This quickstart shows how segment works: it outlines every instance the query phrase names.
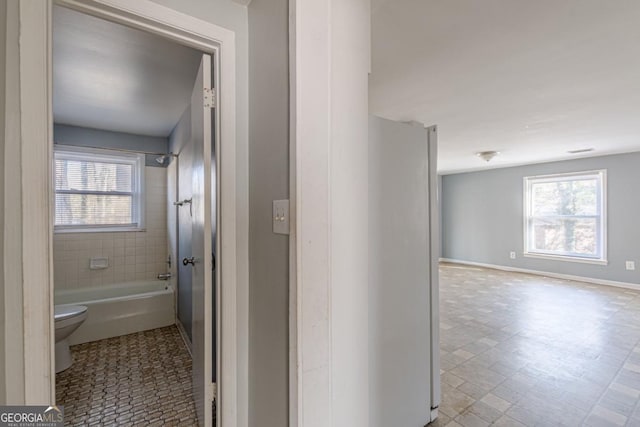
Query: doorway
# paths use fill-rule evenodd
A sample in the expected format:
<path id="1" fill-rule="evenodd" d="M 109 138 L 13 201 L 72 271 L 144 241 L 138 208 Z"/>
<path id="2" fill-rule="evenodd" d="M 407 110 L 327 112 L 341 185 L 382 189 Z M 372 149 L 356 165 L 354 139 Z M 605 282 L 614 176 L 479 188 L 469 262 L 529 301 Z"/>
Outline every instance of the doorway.
<path id="1" fill-rule="evenodd" d="M 242 225 L 236 230 L 235 71 L 235 46 L 233 33 L 212 24 L 168 9 L 152 2 L 143 0 L 132 4 L 124 2 L 95 0 L 65 0 L 56 3 L 157 34 L 213 55 L 216 84 L 222 79 L 230 89 L 221 93 L 213 113 L 218 124 L 215 130 L 216 149 L 225 165 L 218 173 L 217 187 L 221 202 L 217 206 L 221 246 L 225 248 L 224 256 L 219 259 L 218 277 L 221 306 L 219 328 L 226 331 L 219 347 L 224 352 L 218 362 L 219 382 L 219 419 L 226 419 L 229 425 L 234 425 L 240 415 L 237 406 L 247 404 L 241 400 L 220 398 L 226 393 L 235 395 L 239 385 L 238 341 L 244 339 L 243 329 L 238 333 L 238 316 L 246 311 L 246 301 L 236 295 L 236 274 L 246 271 L 247 260 L 245 254 L 236 255 L 236 231 L 243 232 Z M 17 142 L 23 149 L 12 154 L 18 163 L 29 175 L 21 174 L 25 222 L 39 224 L 21 237 L 23 251 L 30 251 L 40 259 L 51 260 L 52 249 L 51 234 L 54 220 L 47 209 L 50 177 L 52 155 L 49 143 L 52 137 L 50 38 L 52 2 L 19 3 L 7 10 L 8 19 L 19 20 L 21 43 L 18 51 L 23 65 L 16 81 L 22 106 L 14 126 L 22 130 Z M 53 402 L 53 290 L 51 262 L 45 262 L 36 268 L 28 264 L 29 260 L 23 257 L 17 260 L 27 274 L 22 281 L 25 300 L 29 302 L 28 307 L 22 307 L 21 302 L 17 302 L 18 314 L 24 321 L 22 332 L 23 346 L 15 349 L 16 356 L 21 358 L 29 369 L 22 378 L 27 402 Z M 203 264 L 211 265 L 210 257 L 204 257 Z M 247 207 L 239 205 L 241 212 Z"/>
<path id="2" fill-rule="evenodd" d="M 217 221 L 215 180 L 212 164 L 213 87 L 212 56 L 148 33 L 57 6 L 53 9 L 54 224 L 53 249 L 57 401 L 66 407 L 67 421 L 74 424 L 122 422 L 188 423 L 210 424 L 215 412 L 207 402 L 214 402 L 215 358 L 211 348 L 215 339 L 214 274 L 211 255 L 216 244 L 211 223 Z M 186 332 L 185 340 L 191 350 L 192 360 L 181 342 L 178 330 Z M 168 187 L 176 188 L 183 200 L 169 199 Z M 136 374 L 138 368 L 147 374 Z"/>

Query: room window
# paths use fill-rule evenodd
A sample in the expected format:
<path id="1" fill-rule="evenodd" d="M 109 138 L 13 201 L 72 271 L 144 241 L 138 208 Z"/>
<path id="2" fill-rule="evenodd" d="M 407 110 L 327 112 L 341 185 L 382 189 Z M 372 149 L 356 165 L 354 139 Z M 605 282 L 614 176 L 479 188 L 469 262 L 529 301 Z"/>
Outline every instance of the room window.
<path id="1" fill-rule="evenodd" d="M 142 196 L 143 182 L 144 155 L 105 150 L 99 150 L 56 146 L 54 154 L 55 162 L 55 230 L 59 232 L 68 231 L 106 231 L 137 230 L 142 228 L 143 210 Z"/>
<path id="2" fill-rule="evenodd" d="M 568 174 L 526 177 L 524 181 L 525 187 L 525 255 L 605 264 L 606 260 L 606 194 L 605 190 L 606 170 L 601 170 Z"/>

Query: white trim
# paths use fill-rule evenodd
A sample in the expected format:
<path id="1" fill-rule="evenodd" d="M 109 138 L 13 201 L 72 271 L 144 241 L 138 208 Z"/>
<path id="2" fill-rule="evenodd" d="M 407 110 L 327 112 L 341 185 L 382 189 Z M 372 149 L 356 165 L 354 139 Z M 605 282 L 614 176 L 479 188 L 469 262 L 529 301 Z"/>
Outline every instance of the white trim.
<path id="1" fill-rule="evenodd" d="M 224 422 L 225 427 L 244 426 L 244 418 L 237 408 L 247 408 L 248 404 L 245 400 L 248 379 L 241 373 L 247 370 L 237 362 L 240 356 L 237 341 L 245 340 L 248 331 L 238 329 L 238 316 L 247 312 L 245 298 L 236 298 L 236 294 L 244 295 L 245 283 L 237 283 L 237 274 L 247 271 L 248 263 L 244 253 L 238 258 L 236 233 L 244 233 L 244 228 L 236 229 L 236 167 L 240 166 L 236 157 L 236 103 L 235 34 L 231 31 L 205 21 L 178 12 L 148 0 L 57 0 L 60 5 L 161 36 L 205 52 L 214 53 L 221 66 L 216 76 L 220 94 L 216 132 L 220 150 L 218 154 L 221 194 L 220 237 L 223 256 L 220 263 L 221 289 L 220 311 L 221 325 L 219 356 L 221 363 L 218 379 L 219 389 L 223 394 L 218 402 L 218 425 Z M 52 158 L 51 67 L 51 0 L 44 2 L 20 2 L 21 114 L 17 118 L 22 124 L 23 168 L 21 193 L 26 214 L 22 250 L 30 264 L 23 269 L 25 301 L 25 344 L 25 392 L 28 403 L 52 403 L 54 399 L 52 288 L 53 288 L 51 255 L 52 239 L 51 192 L 50 187 L 43 189 L 51 179 L 49 172 Z M 38 323 L 47 326 L 46 331 L 30 326 Z M 32 259 L 42 259 L 47 261 L 33 265 Z M 240 205 L 241 209 L 237 214 L 244 216 L 244 205 Z"/>
<path id="2" fill-rule="evenodd" d="M 52 135 L 51 68 L 51 4 L 47 2 L 20 2 L 18 13 L 19 17 L 6 17 L 19 20 L 19 76 L 14 76 L 19 87 L 20 111 L 12 118 L 20 129 L 20 138 L 16 141 L 9 141 L 8 145 L 13 143 L 20 146 L 19 158 L 14 159 L 19 170 L 11 185 L 17 187 L 22 200 L 19 224 L 6 224 L 19 228 L 20 234 L 15 242 L 9 242 L 4 251 L 21 251 L 18 267 L 22 270 L 22 280 L 11 285 L 22 288 L 23 360 L 22 373 L 24 380 L 24 404 L 49 404 L 55 400 L 54 384 L 55 380 L 53 350 L 54 352 L 52 245 L 52 196 L 49 184 L 51 177 Z"/>
<path id="3" fill-rule="evenodd" d="M 91 227 L 81 228 L 73 226 L 68 226 L 72 228 L 63 228 L 60 226 L 54 228 L 54 234 L 63 234 L 86 233 L 114 233 L 119 232 L 130 233 L 147 232 L 146 228 L 138 228 L 134 226 L 130 227 L 124 226 L 108 226 L 100 226 L 100 228 L 95 228 Z"/>
<path id="4" fill-rule="evenodd" d="M 48 405 L 55 399 L 53 383 L 55 379 L 53 353 L 54 344 L 52 274 L 52 222 L 50 181 L 52 128 L 51 107 L 50 4 L 46 2 L 8 2 L 5 15 L 1 17 L 7 23 L 6 56 L 6 93 L 3 166 L 4 182 L 3 278 L 5 298 L 2 310 L 4 334 L 4 388 L 6 392 L 6 404 L 35 404 Z"/>
<path id="5" fill-rule="evenodd" d="M 300 427 L 349 426 L 369 426 L 368 389 L 368 289 L 367 285 L 368 213 L 367 173 L 368 169 L 368 140 L 367 75 L 369 70 L 370 10 L 368 0 L 345 1 L 326 0 L 312 1 L 290 0 L 290 84 L 294 101 L 290 107 L 292 152 L 296 155 L 291 158 L 295 193 L 290 195 L 295 211 L 295 286 L 296 318 L 295 357 L 290 358 L 296 369 L 290 400 L 292 404 L 289 415 L 298 419 L 292 425 Z"/>
<path id="6" fill-rule="evenodd" d="M 294 30 L 296 19 L 296 6 L 297 0 L 289 0 L 289 15 L 288 19 L 289 31 L 289 62 L 288 66 L 289 74 L 289 203 L 290 228 L 289 239 L 289 276 L 288 335 L 289 339 L 288 358 L 288 403 L 288 422 L 289 427 L 299 427 L 299 410 L 298 404 L 301 400 L 301 391 L 299 387 L 299 380 L 300 368 L 298 364 L 299 358 L 298 335 L 298 264 L 299 256 L 297 243 L 298 239 L 297 210 L 299 205 L 296 181 L 297 177 L 297 161 L 296 134 L 297 124 L 295 111 L 296 113 L 297 88 L 295 82 L 297 81 L 296 66 L 296 39 Z"/>
<path id="7" fill-rule="evenodd" d="M 80 225 L 55 225 L 56 214 L 54 200 L 54 233 L 97 232 L 145 231 L 145 155 L 140 153 L 125 152 L 116 150 L 99 149 L 90 147 L 82 147 L 54 144 L 54 174 L 56 169 L 55 160 L 74 160 L 92 162 L 131 165 L 133 169 L 131 188 L 131 192 L 101 191 L 96 193 L 107 195 L 130 195 L 132 199 L 131 224 L 102 224 Z M 63 193 L 72 194 L 86 194 L 91 192 L 79 190 L 67 190 Z M 54 189 L 54 198 L 60 190 Z"/>
<path id="8" fill-rule="evenodd" d="M 499 270 L 504 271 L 522 273 L 574 281 L 615 287 L 636 290 L 640 290 L 640 284 L 607 280 L 588 277 L 564 274 L 527 269 L 515 267 L 469 261 L 446 258 L 440 258 L 440 262 L 472 266 Z"/>
<path id="9" fill-rule="evenodd" d="M 16 177 L 20 177 L 21 128 L 20 123 L 20 75 L 19 52 L 20 2 L 5 2 L 6 14 L 0 18 L 6 20 L 6 81 L 6 91 L 4 140 L 3 173 L 3 205 L 4 211 L 3 238 L 3 283 L 14 283 L 16 286 L 3 286 L 4 298 L 4 305 L 1 312 L 4 331 L 4 365 L 2 369 L 5 381 L 2 385 L 6 394 L 6 404 L 24 404 L 24 361 L 22 295 L 22 255 L 20 250 L 22 242 L 21 230 L 22 222 L 22 199 L 21 186 L 16 184 Z"/>
<path id="10" fill-rule="evenodd" d="M 296 220 L 293 235 L 297 236 L 295 257 L 296 311 L 296 386 L 290 392 L 296 392 L 297 406 L 293 409 L 297 414 L 297 421 L 293 425 L 300 427 L 316 427 L 333 425 L 331 369 L 331 317 L 330 212 L 329 202 L 330 180 L 329 148 L 330 140 L 330 100 L 331 84 L 329 76 L 330 48 L 330 13 L 328 0 L 310 2 L 290 0 L 290 33 L 293 49 L 290 53 L 293 71 L 290 77 L 290 87 L 295 88 L 295 99 L 290 109 L 293 142 L 296 156 L 290 159 L 295 175 L 295 194 L 289 195 L 295 202 Z"/>
<path id="11" fill-rule="evenodd" d="M 439 299 L 440 295 L 439 288 L 440 279 L 439 270 L 439 259 L 441 252 L 441 201 L 438 189 L 437 163 L 438 155 L 438 132 L 437 125 L 426 127 L 428 139 L 427 141 L 429 172 L 429 248 L 430 270 L 430 338 L 430 396 L 431 400 L 430 405 L 432 418 L 431 422 L 435 419 L 433 413 L 437 418 L 437 409 L 442 399 L 442 393 L 440 377 L 440 314 Z"/>

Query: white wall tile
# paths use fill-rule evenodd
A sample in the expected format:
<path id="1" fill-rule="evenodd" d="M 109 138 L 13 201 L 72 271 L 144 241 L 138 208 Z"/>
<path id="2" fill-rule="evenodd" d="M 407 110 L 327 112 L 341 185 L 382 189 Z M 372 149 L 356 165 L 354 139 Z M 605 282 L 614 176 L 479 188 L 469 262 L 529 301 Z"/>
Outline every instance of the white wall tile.
<path id="1" fill-rule="evenodd" d="M 167 214 L 166 210 L 167 200 L 166 168 L 145 167 L 145 232 L 64 233 L 54 234 L 54 280 L 56 289 L 70 289 L 79 287 L 98 286 L 126 281 L 152 279 L 168 270 L 165 261 L 167 257 Z M 102 270 L 89 270 L 89 264 L 91 256 L 105 256 L 109 258 L 109 268 Z"/>

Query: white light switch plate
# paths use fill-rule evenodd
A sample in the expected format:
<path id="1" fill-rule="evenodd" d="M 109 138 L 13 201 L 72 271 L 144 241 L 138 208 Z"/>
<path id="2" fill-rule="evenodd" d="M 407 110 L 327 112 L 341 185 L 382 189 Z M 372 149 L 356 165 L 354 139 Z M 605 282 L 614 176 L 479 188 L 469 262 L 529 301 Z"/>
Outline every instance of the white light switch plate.
<path id="1" fill-rule="evenodd" d="M 626 270 L 635 270 L 635 262 L 633 261 L 626 261 Z"/>
<path id="2" fill-rule="evenodd" d="M 284 234 L 288 235 L 289 233 L 290 222 L 289 217 L 289 200 L 273 200 L 273 212 L 272 216 L 273 224 L 273 232 L 277 234 Z"/>

